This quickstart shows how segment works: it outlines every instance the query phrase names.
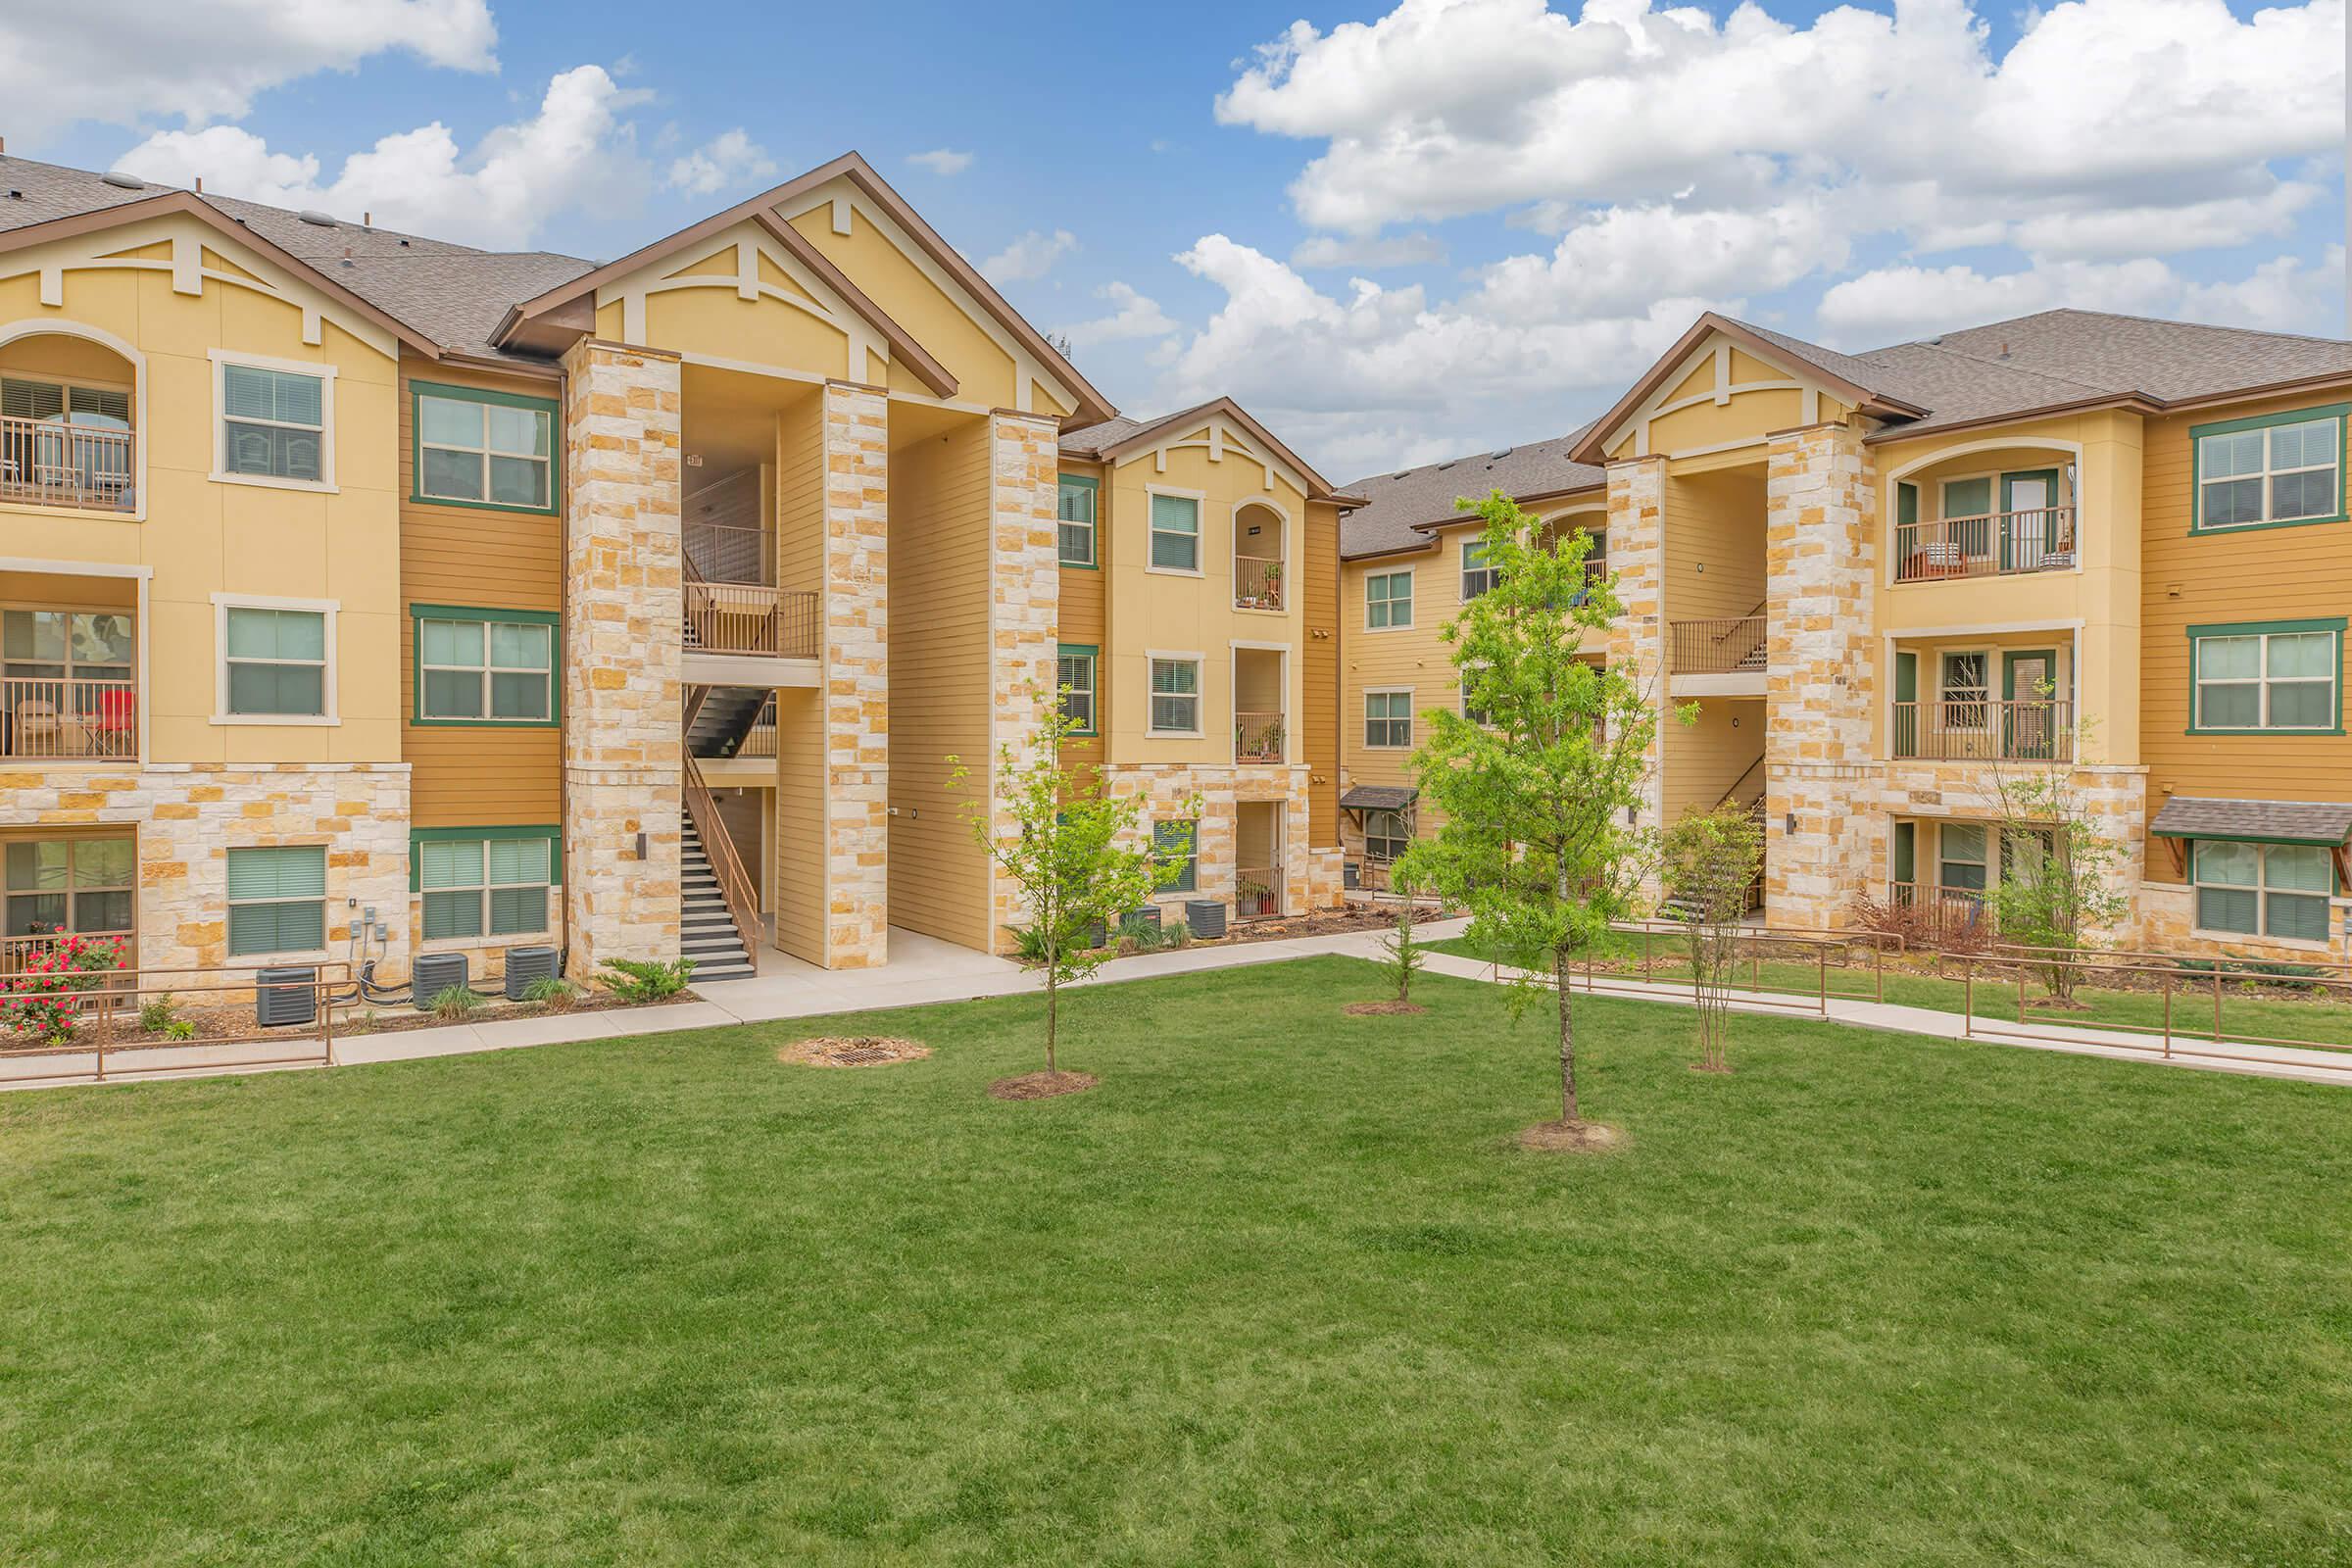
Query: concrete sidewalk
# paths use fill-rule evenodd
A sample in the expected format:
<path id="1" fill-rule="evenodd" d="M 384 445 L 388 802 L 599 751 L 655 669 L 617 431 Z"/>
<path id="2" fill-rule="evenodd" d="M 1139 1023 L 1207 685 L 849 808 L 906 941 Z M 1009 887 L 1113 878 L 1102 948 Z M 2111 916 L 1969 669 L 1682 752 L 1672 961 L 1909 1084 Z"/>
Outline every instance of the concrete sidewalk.
<path id="1" fill-rule="evenodd" d="M 1041 990 L 1039 977 L 1004 960 L 894 930 L 889 965 L 840 973 L 781 964 L 755 978 L 697 986 L 700 1001 L 667 1006 L 504 1019 L 336 1039 L 338 1064 L 377 1063 L 1016 995 Z M 2169 1059 L 2157 1039 L 2125 1031 L 1992 1023 L 1980 1018 L 1973 1042 L 2314 1082 L 2352 1083 L 2352 1054 L 2187 1041 L 2177 1035 Z M 1381 932 L 1360 932 L 1223 946 L 1204 946 L 1108 960 L 1085 985 L 1114 984 L 1331 955 L 1377 958 Z M 131 1075 L 112 1066 L 108 1082 L 321 1066 L 317 1056 L 263 1064 L 227 1062 L 254 1054 L 253 1046 L 188 1047 L 123 1053 L 109 1061 L 136 1059 L 143 1070 Z M 1826 1005 L 1827 1020 L 1885 1032 L 1954 1041 L 1971 1039 L 1968 1022 L 1954 1012 L 1834 998 Z M 0 1089 L 53 1087 L 95 1082 L 93 1053 L 70 1053 L 0 1060 Z M 1592 995 L 1690 1006 L 1690 987 L 1602 975 Z M 1820 1019 L 1813 1000 L 1734 990 L 1730 1004 L 1743 1012 Z M 1427 972 L 1488 982 L 1506 980 L 1518 971 L 1452 955 L 1431 954 Z M 1420 933 L 1430 942 L 1459 935 L 1469 922 L 1458 919 L 1424 922 Z"/>

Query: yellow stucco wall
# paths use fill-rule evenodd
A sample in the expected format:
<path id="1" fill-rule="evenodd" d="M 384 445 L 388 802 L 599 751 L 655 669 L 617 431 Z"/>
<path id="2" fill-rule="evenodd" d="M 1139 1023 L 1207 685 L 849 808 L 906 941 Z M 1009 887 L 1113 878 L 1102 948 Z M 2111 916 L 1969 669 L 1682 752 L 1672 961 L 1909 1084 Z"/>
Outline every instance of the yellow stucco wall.
<path id="1" fill-rule="evenodd" d="M 74 323 L 119 340 L 142 363 L 134 420 L 145 466 L 138 519 L 0 504 L 0 556 L 151 567 L 146 704 L 150 761 L 392 761 L 400 759 L 401 689 L 396 347 L 375 328 L 189 218 L 169 217 L 13 253 L 0 261 L 0 322 Z M 335 602 L 336 724 L 216 724 L 216 592 Z M 215 478 L 215 350 L 332 370 L 333 489 L 283 488 Z M 208 249 L 243 277 L 269 280 L 277 294 L 187 268 L 198 293 L 175 292 L 172 252 L 195 258 Z M 57 350 L 19 338 L 0 349 L 0 367 L 87 362 L 89 349 Z M 40 271 L 59 267 L 62 305 L 41 304 Z M 318 312 L 318 343 L 305 343 L 305 308 Z"/>

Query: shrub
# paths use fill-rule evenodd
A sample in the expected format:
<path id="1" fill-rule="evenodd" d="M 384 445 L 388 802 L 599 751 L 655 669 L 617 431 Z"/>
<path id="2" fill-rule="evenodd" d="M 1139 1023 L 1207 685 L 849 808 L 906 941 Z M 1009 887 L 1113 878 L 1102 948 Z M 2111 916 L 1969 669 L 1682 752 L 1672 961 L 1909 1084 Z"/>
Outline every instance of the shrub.
<path id="1" fill-rule="evenodd" d="M 612 990 L 625 1002 L 642 1003 L 663 1000 L 683 992 L 689 984 L 694 966 L 694 959 L 682 957 L 672 961 L 620 959 L 606 959 L 601 967 L 612 972 L 606 981 Z"/>
<path id="2" fill-rule="evenodd" d="M 0 983 L 0 1022 L 17 1031 L 59 1043 L 71 1039 L 77 1025 L 79 998 L 102 985 L 94 976 L 119 968 L 125 952 L 123 940 L 66 935 L 26 956 L 24 970 Z"/>
<path id="3" fill-rule="evenodd" d="M 1184 927 L 1154 922 L 1132 913 L 1122 918 L 1117 929 L 1115 945 L 1119 953 L 1126 955 L 1153 953 L 1174 945 L 1178 941 L 1173 932 Z"/>
<path id="4" fill-rule="evenodd" d="M 524 990 L 522 1000 L 556 1011 L 565 1010 L 579 999 L 580 989 L 574 982 L 560 976 L 548 975 L 532 981 Z"/>
<path id="5" fill-rule="evenodd" d="M 2201 977 L 2210 976 L 2218 970 L 2224 977 L 2231 977 L 2301 989 L 2312 989 L 2312 983 L 2324 977 L 2328 971 L 2321 966 L 2270 960 L 2240 959 L 2203 959 L 2182 957 L 2173 961 L 2181 972 Z"/>
<path id="6" fill-rule="evenodd" d="M 1876 934 L 1899 938 L 1907 950 L 1936 951 L 1959 956 L 1981 955 L 1989 949 L 1991 935 L 1989 913 L 1974 922 L 1939 919 L 1934 904 L 1875 899 L 1860 895 L 1848 907 L 1855 926 Z"/>
<path id="7" fill-rule="evenodd" d="M 167 992 L 141 1004 L 137 1021 L 141 1030 L 151 1034 L 168 1034 L 177 1016 L 175 1001 L 172 993 Z"/>
<path id="8" fill-rule="evenodd" d="M 193 1040 L 198 1033 L 197 1026 L 192 1020 L 174 1018 L 169 1020 L 161 1026 L 160 1032 L 168 1039 L 177 1042 Z"/>
<path id="9" fill-rule="evenodd" d="M 484 999 L 467 986 L 450 986 L 430 999 L 429 1009 L 435 1016 L 445 1022 L 461 1022 L 479 1012 L 484 1004 Z"/>

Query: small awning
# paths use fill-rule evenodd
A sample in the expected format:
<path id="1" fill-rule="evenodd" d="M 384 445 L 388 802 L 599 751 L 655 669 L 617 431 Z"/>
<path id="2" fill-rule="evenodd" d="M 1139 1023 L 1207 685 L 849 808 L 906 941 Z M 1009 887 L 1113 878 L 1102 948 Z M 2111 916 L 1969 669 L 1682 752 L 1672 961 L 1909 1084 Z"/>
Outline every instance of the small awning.
<path id="1" fill-rule="evenodd" d="M 2153 836 L 2180 839 L 2214 839 L 2341 846 L 2352 836 L 2352 803 L 2195 798 L 2176 797 L 2165 802 L 2149 830 Z"/>
<path id="2" fill-rule="evenodd" d="M 1411 787 L 1396 786 L 1358 785 L 1345 793 L 1339 802 L 1340 808 L 1350 810 L 1399 810 L 1411 807 L 1417 798 L 1417 790 Z"/>

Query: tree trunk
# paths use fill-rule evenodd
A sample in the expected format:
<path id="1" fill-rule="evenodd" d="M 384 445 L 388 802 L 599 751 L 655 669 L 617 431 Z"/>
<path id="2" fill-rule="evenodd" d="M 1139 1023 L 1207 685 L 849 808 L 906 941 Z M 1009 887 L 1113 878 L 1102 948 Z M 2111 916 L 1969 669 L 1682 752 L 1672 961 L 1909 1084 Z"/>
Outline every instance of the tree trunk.
<path id="1" fill-rule="evenodd" d="M 1046 993 L 1046 1044 L 1049 1075 L 1057 1072 L 1056 1058 L 1057 995 L 1056 975 L 1050 965 L 1048 973 Z"/>
<path id="2" fill-rule="evenodd" d="M 1559 1025 L 1559 1040 L 1563 1123 L 1574 1123 L 1580 1119 L 1575 1077 L 1575 1055 L 1572 1011 L 1572 990 L 1567 950 L 1563 947 L 1555 950 L 1555 981 Z"/>

